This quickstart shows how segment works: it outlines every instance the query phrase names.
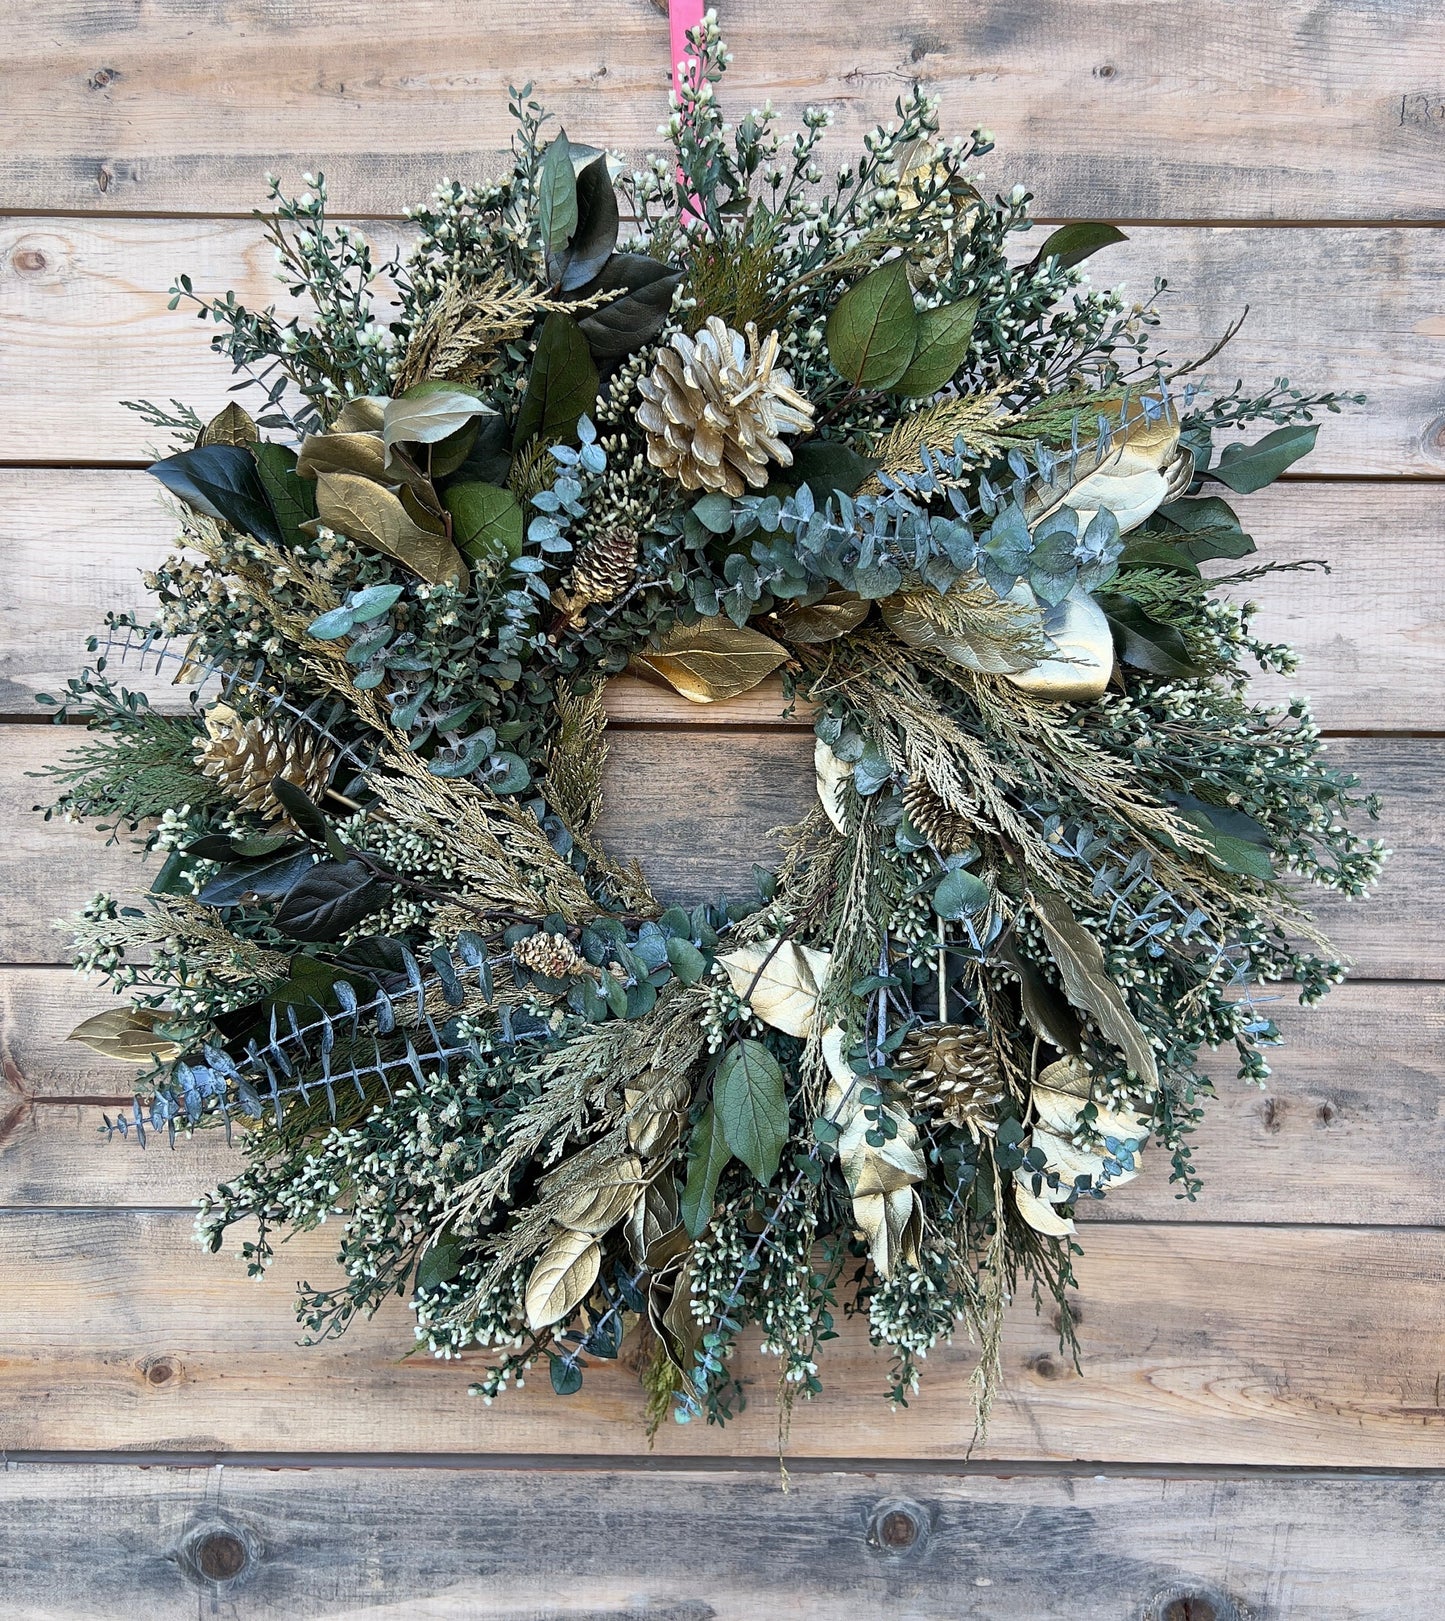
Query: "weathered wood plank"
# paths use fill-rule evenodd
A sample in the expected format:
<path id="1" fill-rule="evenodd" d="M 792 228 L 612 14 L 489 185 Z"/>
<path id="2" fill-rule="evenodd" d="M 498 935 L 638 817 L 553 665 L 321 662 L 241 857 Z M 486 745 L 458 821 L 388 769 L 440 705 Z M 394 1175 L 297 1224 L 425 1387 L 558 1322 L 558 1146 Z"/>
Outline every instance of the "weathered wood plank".
<path id="1" fill-rule="evenodd" d="M 334 1235 L 324 1230 L 292 1238 L 266 1286 L 249 1284 L 234 1250 L 209 1259 L 196 1251 L 185 1214 L 45 1211 L 0 1214 L 0 1302 L 7 1337 L 0 1373 L 0 1449 L 134 1448 L 347 1451 L 643 1453 L 642 1395 L 628 1366 L 596 1366 L 564 1410 L 536 1380 L 487 1409 L 463 1394 L 470 1367 L 405 1354 L 411 1318 L 397 1302 L 327 1345 L 298 1348 L 288 1284 L 329 1278 Z M 1445 1231 L 1103 1224 L 1091 1230 L 1079 1273 L 1085 1360 L 1082 1378 L 1060 1357 L 1052 1323 L 1036 1318 L 1026 1299 L 1009 1316 L 1004 1354 L 1007 1388 L 996 1409 L 985 1456 L 1025 1459 L 1434 1467 L 1440 1463 L 1439 1294 L 1445 1271 Z M 796 1408 L 789 1449 L 798 1456 L 963 1458 L 972 1432 L 969 1348 L 940 1349 L 928 1360 L 923 1400 L 897 1414 L 885 1402 L 886 1364 L 855 1319 L 827 1349 L 824 1399 Z M 667 1425 L 656 1440 L 659 1454 L 771 1455 L 777 1442 L 776 1362 L 744 1350 L 736 1366 L 749 1391 L 746 1415 L 724 1429 Z"/>
<path id="2" fill-rule="evenodd" d="M 1087 1218 L 1120 1222 L 1270 1222 L 1346 1224 L 1436 1224 L 1445 1195 L 1445 1127 L 1440 1100 L 1445 1088 L 1445 991 L 1440 986 L 1347 984 L 1320 1007 L 1305 1010 L 1286 999 L 1270 1007 L 1285 1035 L 1267 1090 L 1240 1085 L 1226 1053 L 1210 1064 L 1220 1094 L 1195 1139 L 1195 1158 L 1206 1187 L 1196 1203 L 1178 1198 L 1164 1154 L 1150 1150 L 1140 1181 L 1081 1211 Z M 205 1132 L 175 1149 L 100 1141 L 101 1110 L 126 1091 L 132 1070 L 63 1040 L 74 1023 L 110 998 L 53 969 L 0 971 L 0 1063 L 0 1207 L 189 1207 L 200 1192 L 235 1174 L 243 1161 L 218 1132 Z"/>
<path id="3" fill-rule="evenodd" d="M 258 1621 L 320 1621 L 365 1615 L 383 1621 L 518 1621 L 522 1616 L 633 1617 L 656 1621 L 748 1621 L 772 1613 L 800 1621 L 831 1621 L 841 1613 L 987 1621 L 1170 1621 L 1187 1615 L 1209 1621 L 1393 1621 L 1431 1614 L 1439 1593 L 1433 1548 L 1445 1499 L 1440 1480 L 1391 1477 L 1199 1479 L 1177 1476 L 882 1473 L 793 1469 L 785 1490 L 778 1472 L 728 1470 L 284 1469 L 21 1464 L 0 1476 L 4 1621 L 88 1621 L 97 1615 L 185 1621 L 218 1605 Z"/>
<path id="4" fill-rule="evenodd" d="M 677 731 L 660 728 L 618 731 L 613 737 L 607 777 L 608 800 L 598 833 L 619 856 L 639 859 L 661 891 L 680 901 L 750 893 L 753 863 L 776 858 L 766 832 L 798 817 L 813 802 L 812 739 L 806 730 Z M 1379 832 L 1397 852 L 1378 893 L 1367 905 L 1346 906 L 1327 894 L 1318 897 L 1318 916 L 1365 976 L 1436 979 L 1445 960 L 1445 920 L 1436 899 L 1445 887 L 1445 851 L 1440 838 L 1439 784 L 1445 764 L 1445 741 L 1414 739 L 1338 739 L 1331 747 L 1332 762 L 1360 773 L 1387 801 Z M 132 894 L 143 871 L 128 841 L 108 846 L 102 833 L 29 814 L 30 807 L 53 796 L 45 779 L 32 776 L 80 735 L 55 727 L 11 725 L 0 731 L 0 819 L 7 819 L 13 832 L 0 853 L 0 889 L 9 901 L 0 925 L 0 963 L 45 964 L 64 959 L 64 938 L 51 921 L 75 912 L 98 889 Z"/>
<path id="5" fill-rule="evenodd" d="M 1376 731 L 1437 729 L 1441 722 L 1440 692 L 1445 679 L 1445 485 L 1421 483 L 1395 485 L 1306 483 L 1277 486 L 1237 503 L 1268 561 L 1326 558 L 1333 571 L 1267 576 L 1246 589 L 1263 606 L 1257 629 L 1266 639 L 1291 641 L 1301 653 L 1301 672 L 1291 679 L 1261 678 L 1257 690 L 1263 700 L 1301 689 L 1311 694 L 1317 718 L 1327 728 Z M 0 469 L 0 545 L 8 559 L 8 595 L 0 617 L 0 713 L 35 716 L 34 692 L 58 690 L 85 660 L 84 639 L 97 631 L 107 610 L 146 609 L 139 573 L 172 551 L 173 525 L 153 481 L 136 471 Z M 780 720 L 785 704 L 777 681 L 729 705 L 692 705 L 666 689 L 626 680 L 612 684 L 608 702 L 614 720 L 631 723 L 766 724 Z M 185 693 L 171 684 L 171 672 L 141 675 L 133 663 L 122 677 L 161 705 L 180 705 Z"/>
<path id="6" fill-rule="evenodd" d="M 791 124 L 806 103 L 828 106 L 838 118 L 829 153 L 849 152 L 915 78 L 943 96 L 948 126 L 991 125 L 1001 148 L 985 165 L 992 184 L 1029 183 L 1046 211 L 1126 218 L 1438 218 L 1442 130 L 1439 14 L 1424 0 L 1372 7 L 1353 0 L 1254 0 L 1222 10 L 1191 0 L 1162 14 L 1136 0 L 1078 0 L 1024 8 L 1012 0 L 906 0 L 883 13 L 856 0 L 801 14 L 743 0 L 722 14 L 735 59 L 723 100 L 736 114 L 770 96 Z M 69 4 L 16 15 L 7 39 L 9 86 L 0 131 L 0 200 L 13 209 L 245 210 L 254 204 L 261 171 L 325 168 L 346 208 L 392 214 L 428 193 L 439 175 L 492 173 L 509 136 L 505 87 L 531 78 L 570 131 L 638 153 L 654 145 L 666 109 L 668 27 L 657 6 L 602 0 L 581 35 L 546 7 L 510 0 L 488 7 L 485 25 L 439 0 L 406 0 L 388 9 L 386 26 L 330 0 L 307 0 L 279 11 L 251 0 L 225 0 L 200 29 L 179 0 L 140 11 Z"/>
<path id="7" fill-rule="evenodd" d="M 1445 232 L 1418 230 L 1271 230 L 1144 227 L 1094 263 L 1095 280 L 1125 283 L 1138 297 L 1147 294 L 1157 273 L 1170 279 L 1162 336 L 1179 359 L 1208 349 L 1247 303 L 1252 310 L 1241 334 L 1198 380 L 1230 387 L 1239 376 L 1263 384 L 1286 372 L 1303 388 L 1367 392 L 1369 408 L 1325 421 L 1313 473 L 1439 475 L 1445 470 L 1444 318 L 1439 293 L 1445 282 Z M 207 327 L 167 310 L 167 291 L 178 271 L 188 270 L 202 294 L 233 290 L 246 302 L 271 303 L 279 295 L 270 254 L 252 221 L 76 218 L 11 219 L 0 224 L 0 402 L 5 402 L 0 457 L 4 462 L 78 464 L 143 459 L 157 434 L 116 402 L 122 399 L 181 397 L 204 413 L 223 404 L 229 380 L 225 363 L 209 353 Z M 394 226 L 369 227 L 379 242 L 396 239 Z"/>

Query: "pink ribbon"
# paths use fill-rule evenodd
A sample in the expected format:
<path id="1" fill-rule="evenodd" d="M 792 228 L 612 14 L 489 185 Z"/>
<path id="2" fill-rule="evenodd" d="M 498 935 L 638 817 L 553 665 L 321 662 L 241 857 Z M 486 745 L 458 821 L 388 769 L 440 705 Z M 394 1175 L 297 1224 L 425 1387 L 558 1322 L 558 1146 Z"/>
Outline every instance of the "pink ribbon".
<path id="1" fill-rule="evenodd" d="M 671 75 L 674 92 L 680 95 L 684 83 L 696 84 L 700 73 L 700 63 L 688 40 L 688 32 L 702 26 L 706 0 L 669 0 Z M 702 218 L 698 197 L 688 197 L 682 216 L 682 223 L 687 224 L 698 222 Z"/>

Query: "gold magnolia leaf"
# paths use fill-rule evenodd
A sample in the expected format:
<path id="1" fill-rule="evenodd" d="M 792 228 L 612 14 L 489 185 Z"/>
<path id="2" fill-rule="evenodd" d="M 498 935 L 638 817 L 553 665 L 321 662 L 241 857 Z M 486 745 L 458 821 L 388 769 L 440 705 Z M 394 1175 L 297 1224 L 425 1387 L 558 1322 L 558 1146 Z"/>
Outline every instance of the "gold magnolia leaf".
<path id="1" fill-rule="evenodd" d="M 922 1237 L 922 1207 L 913 1188 L 909 1186 L 890 1194 L 874 1193 L 853 1200 L 853 1216 L 856 1227 L 867 1243 L 875 1270 L 884 1279 L 890 1278 L 900 1261 L 917 1265 Z"/>
<path id="2" fill-rule="evenodd" d="M 1131 1069 L 1154 1091 L 1158 1086 L 1157 1064 L 1149 1039 L 1130 1011 L 1118 985 L 1108 976 L 1102 950 L 1095 938 L 1081 925 L 1061 893 L 1039 883 L 1030 892 L 1029 903 L 1060 974 L 1066 996 L 1075 1005 L 1091 1015 L 1105 1036 L 1122 1050 Z"/>
<path id="3" fill-rule="evenodd" d="M 1039 1120 L 1048 1130 L 1070 1138 L 1080 1125 L 1083 1109 L 1091 1098 L 1092 1078 L 1086 1066 L 1075 1058 L 1067 1057 L 1045 1067 L 1031 1090 L 1031 1100 Z M 1141 1140 L 1149 1135 L 1150 1121 L 1138 1108 L 1114 1108 L 1096 1103 L 1093 1129 L 1101 1137 L 1123 1140 Z"/>
<path id="4" fill-rule="evenodd" d="M 688 1237 L 680 1222 L 677 1183 L 672 1175 L 664 1174 L 648 1185 L 644 1197 L 635 1204 L 628 1218 L 626 1229 L 629 1246 L 635 1263 L 652 1271 L 658 1271 L 688 1248 Z"/>
<path id="5" fill-rule="evenodd" d="M 639 1179 L 613 1181 L 580 1189 L 557 1210 L 555 1220 L 570 1231 L 601 1237 L 626 1216 L 642 1196 L 644 1189 Z M 640 1165 L 634 1160 L 632 1164 L 640 1177 Z"/>
<path id="6" fill-rule="evenodd" d="M 379 435 L 367 432 L 332 432 L 309 435 L 302 441 L 295 470 L 300 477 L 316 478 L 329 473 L 352 473 L 379 482 L 389 482 L 384 465 L 384 447 Z"/>
<path id="7" fill-rule="evenodd" d="M 1054 1207 L 1054 1201 L 1047 1197 L 1049 1190 L 1045 1187 L 1044 1196 L 1035 1194 L 1023 1179 L 1016 1178 L 1014 1182 L 1014 1199 L 1021 1217 L 1034 1230 L 1046 1236 L 1061 1237 L 1075 1233 L 1076 1228 L 1073 1220 L 1060 1214 Z"/>
<path id="8" fill-rule="evenodd" d="M 975 575 L 965 575 L 945 594 L 923 585 L 895 593 L 880 603 L 881 614 L 892 632 L 910 648 L 934 650 L 958 665 L 990 675 L 1026 670 L 1043 658 L 1047 649 L 1039 607 L 1027 588 L 1001 599 Z"/>
<path id="9" fill-rule="evenodd" d="M 396 494 L 366 477 L 349 473 L 324 473 L 317 480 L 317 509 L 320 522 L 362 544 L 368 544 L 407 567 L 430 584 L 455 583 L 464 588 L 469 580 L 466 565 L 454 545 L 445 536 L 434 533 L 415 523 Z"/>
<path id="10" fill-rule="evenodd" d="M 590 1293 L 599 1276 L 602 1251 L 597 1239 L 588 1234 L 562 1229 L 537 1259 L 527 1284 L 524 1303 L 528 1326 L 535 1334 L 566 1318 Z"/>
<path id="11" fill-rule="evenodd" d="M 1078 512 L 1080 532 L 1100 509 L 1112 512 L 1123 534 L 1137 528 L 1166 500 L 1193 476 L 1192 456 L 1179 446 L 1180 420 L 1169 402 L 1150 396 L 1147 408 L 1139 398 L 1129 401 L 1123 422 L 1116 412 L 1108 448 L 1101 443 L 1059 460 L 1053 478 L 1031 490 L 1024 511 L 1031 529 L 1064 505 Z"/>
<path id="12" fill-rule="evenodd" d="M 1076 702 L 1097 700 L 1107 688 L 1114 669 L 1115 652 L 1111 627 L 1100 605 L 1091 597 L 1081 592 L 1070 595 L 1044 613 L 1042 626 L 1052 645 L 1049 653 L 1030 668 L 1005 674 L 1010 683 L 1044 702 Z"/>
<path id="13" fill-rule="evenodd" d="M 763 1022 L 792 1036 L 803 1037 L 810 1035 L 818 997 L 829 970 L 832 954 L 787 941 L 774 940 L 741 947 L 717 959 L 726 972 L 734 990 Z"/>
<path id="14" fill-rule="evenodd" d="M 143 1063 L 153 1059 L 164 1062 L 178 1058 L 185 1049 L 169 1039 L 157 1038 L 154 1031 L 169 1018 L 165 1011 L 127 1006 L 107 1010 L 84 1021 L 67 1036 L 67 1040 L 80 1042 L 103 1056 L 119 1061 Z"/>
<path id="15" fill-rule="evenodd" d="M 771 623 L 786 640 L 805 645 L 822 643 L 850 633 L 858 628 L 868 616 L 873 604 L 847 591 L 834 589 L 813 604 L 787 608 L 770 616 Z"/>
<path id="16" fill-rule="evenodd" d="M 839 797 L 842 786 L 853 775 L 853 765 L 840 759 L 826 742 L 819 738 L 815 744 L 814 762 L 816 787 L 823 810 L 839 833 L 846 835 L 847 829 L 843 808 Z"/>
<path id="17" fill-rule="evenodd" d="M 720 616 L 701 620 L 693 625 L 677 625 L 658 646 L 632 656 L 632 671 L 646 679 L 661 680 L 691 702 L 704 703 L 723 701 L 740 695 L 757 686 L 789 658 L 786 649 L 762 633 Z"/>
<path id="18" fill-rule="evenodd" d="M 380 435 L 389 401 L 386 396 L 361 396 L 349 400 L 344 406 L 332 425 L 332 430 L 338 434 L 365 433 Z"/>
<path id="19" fill-rule="evenodd" d="M 841 1134 L 838 1145 L 839 1156 L 846 1184 L 855 1198 L 871 1194 L 890 1193 L 924 1180 L 927 1167 L 921 1151 L 918 1132 L 908 1115 L 885 1104 L 879 1112 L 888 1116 L 896 1127 L 896 1134 L 877 1147 L 866 1142 L 867 1134 L 875 1124 L 861 1107 L 857 1108 Z"/>
<path id="20" fill-rule="evenodd" d="M 651 1158 L 671 1147 L 680 1134 L 683 1111 L 688 1100 L 688 1092 L 683 1088 L 670 1089 L 659 1102 L 648 1088 L 624 1088 L 624 1104 L 627 1111 L 627 1131 L 629 1146 L 644 1157 Z"/>
<path id="21" fill-rule="evenodd" d="M 217 445 L 244 447 L 259 442 L 260 434 L 256 421 L 235 401 L 229 403 L 206 424 L 198 439 L 198 447 Z"/>

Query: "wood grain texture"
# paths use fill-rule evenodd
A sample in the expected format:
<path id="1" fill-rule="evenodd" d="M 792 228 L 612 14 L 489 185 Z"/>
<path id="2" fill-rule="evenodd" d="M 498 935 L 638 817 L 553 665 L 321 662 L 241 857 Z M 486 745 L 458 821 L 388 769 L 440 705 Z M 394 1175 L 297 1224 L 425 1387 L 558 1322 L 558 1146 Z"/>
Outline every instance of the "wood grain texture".
<path id="1" fill-rule="evenodd" d="M 1251 315 L 1234 343 L 1196 379 L 1228 389 L 1240 377 L 1262 386 L 1284 372 L 1305 390 L 1365 391 L 1369 408 L 1325 419 L 1312 473 L 1429 476 L 1445 474 L 1445 232 L 1418 230 L 1260 230 L 1143 227 L 1090 265 L 1096 283 L 1124 283 L 1136 299 L 1147 296 L 1157 274 L 1169 278 L 1160 339 L 1177 359 L 1196 356 L 1214 344 L 1247 303 Z M 202 295 L 234 290 L 240 299 L 263 306 L 278 300 L 273 263 L 253 221 L 61 217 L 0 221 L 0 462 L 68 464 L 145 460 L 158 435 L 118 401 L 181 397 L 204 415 L 226 402 L 228 364 L 208 351 L 210 327 L 166 308 L 173 278 L 185 269 Z M 395 226 L 367 227 L 379 245 L 398 239 Z"/>
<path id="2" fill-rule="evenodd" d="M 322 1346 L 298 1347 L 290 1287 L 297 1278 L 321 1285 L 333 1276 L 334 1234 L 324 1229 L 290 1238 L 265 1284 L 248 1281 L 235 1244 L 214 1258 L 197 1252 L 188 1213 L 113 1211 L 0 1212 L 0 1302 L 7 1342 L 0 1368 L 0 1448 L 644 1454 L 642 1393 L 627 1363 L 589 1368 L 583 1389 L 560 1410 L 543 1376 L 487 1408 L 464 1394 L 478 1363 L 408 1356 L 411 1315 L 394 1299 L 375 1317 Z M 1060 1357 L 1054 1325 L 1022 1299 L 1009 1314 L 1004 1352 L 1005 1381 L 983 1455 L 1027 1459 L 1437 1467 L 1445 1426 L 1438 1333 L 1445 1230 L 1098 1224 L 1078 1268 L 1084 1375 Z M 922 1399 L 899 1413 L 886 1404 L 887 1359 L 867 1345 L 865 1326 L 852 1319 L 822 1359 L 826 1399 L 796 1408 L 788 1451 L 798 1456 L 964 1458 L 972 1431 L 971 1350 L 960 1344 L 929 1356 Z M 745 1348 L 734 1366 L 748 1393 L 747 1412 L 725 1429 L 667 1424 L 656 1440 L 659 1455 L 774 1455 L 777 1442 L 776 1362 Z"/>
<path id="3" fill-rule="evenodd" d="M 1272 1058 L 1273 1073 L 1266 1090 L 1240 1084 L 1227 1052 L 1206 1062 L 1219 1092 L 1194 1140 L 1196 1165 L 1206 1184 L 1197 1202 L 1178 1198 L 1164 1153 L 1150 1149 L 1140 1180 L 1100 1202 L 1083 1202 L 1082 1218 L 1116 1222 L 1273 1222 L 1342 1224 L 1437 1224 L 1445 1196 L 1445 987 L 1374 984 L 1345 985 L 1319 1007 L 1304 1010 L 1287 998 L 1269 1005 L 1286 1043 Z M 199 1193 L 235 1174 L 244 1160 L 219 1132 L 207 1131 L 171 1150 L 161 1141 L 141 1151 L 135 1144 L 100 1140 L 102 1117 L 128 1089 L 133 1071 L 63 1039 L 77 1021 L 112 1000 L 104 990 L 71 982 L 63 969 L 0 971 L 0 1063 L 0 1207 L 191 1207 Z"/>
<path id="4" fill-rule="evenodd" d="M 1441 141 L 1437 14 L 1429 1 L 1252 0 L 1222 9 L 1191 0 L 1162 12 L 1137 0 L 1074 0 L 1027 7 L 1016 0 L 906 0 L 883 11 L 854 0 L 809 11 L 738 0 L 722 16 L 735 59 L 722 98 L 733 116 L 771 96 L 790 129 L 806 103 L 835 112 L 829 155 L 849 154 L 915 78 L 943 96 L 947 127 L 991 126 L 1001 149 L 985 165 L 995 187 L 1025 179 L 1047 213 L 1092 213 L 1118 218 L 1438 218 Z M 602 0 L 581 19 L 531 0 L 500 0 L 481 17 L 437 0 L 401 0 L 381 17 L 324 0 L 272 7 L 255 0 L 221 0 L 200 18 L 180 0 L 143 8 L 66 3 L 16 15 L 7 35 L 9 88 L 0 122 L 0 206 L 31 209 L 248 210 L 262 170 L 326 169 L 343 207 L 392 214 L 425 195 L 439 176 L 492 174 L 509 136 L 505 87 L 529 77 L 574 136 L 642 152 L 667 111 L 668 23 L 644 0 Z"/>
<path id="5" fill-rule="evenodd" d="M 1256 630 L 1266 639 L 1290 641 L 1301 654 L 1301 669 L 1293 678 L 1264 677 L 1255 686 L 1260 701 L 1273 701 L 1294 690 L 1310 694 L 1317 719 L 1326 728 L 1382 732 L 1439 729 L 1445 717 L 1445 484 L 1290 483 L 1236 501 L 1260 548 L 1260 560 L 1326 559 L 1332 570 L 1267 576 L 1244 589 L 1262 607 Z M 155 482 L 139 471 L 0 469 L 0 548 L 8 562 L 7 595 L 0 609 L 0 712 L 34 718 L 36 691 L 55 692 L 86 661 L 85 638 L 99 629 L 107 609 L 149 611 L 139 574 L 171 552 L 174 527 Z M 665 688 L 623 678 L 609 687 L 609 712 L 619 723 L 724 726 L 781 722 L 785 704 L 779 681 L 726 705 L 693 705 Z M 186 692 L 171 684 L 171 670 L 142 675 L 133 663 L 121 671 L 124 681 L 165 707 L 183 706 Z"/>
<path id="6" fill-rule="evenodd" d="M 800 816 L 813 803 L 812 735 L 800 729 L 709 731 L 647 728 L 618 731 L 612 738 L 599 836 L 617 855 L 639 860 L 661 893 L 682 901 L 752 893 L 754 864 L 776 861 L 777 849 L 766 834 Z M 1445 919 L 1437 902 L 1445 877 L 1439 794 L 1445 740 L 1338 739 L 1330 747 L 1330 764 L 1357 772 L 1387 802 L 1377 832 L 1396 852 L 1378 892 L 1365 904 L 1346 904 L 1326 892 L 1314 898 L 1320 920 L 1365 976 L 1411 979 L 1440 979 L 1445 958 Z M 53 922 L 75 912 L 98 890 L 133 895 L 146 871 L 126 838 L 112 845 L 94 827 L 44 821 L 29 808 L 54 796 L 41 770 L 84 734 L 69 728 L 13 725 L 0 730 L 0 823 L 12 830 L 0 853 L 0 889 L 10 900 L 0 924 L 0 964 L 45 964 L 64 960 L 64 937 Z"/>
<path id="7" fill-rule="evenodd" d="M 977 1621 L 1164 1621 L 1188 1615 L 1226 1621 L 1397 1621 L 1433 1614 L 1439 1574 L 1431 1557 L 1445 1500 L 1439 1479 L 1249 1479 L 972 1473 L 961 1478 L 918 1472 L 792 1471 L 785 1490 L 778 1472 L 686 1469 L 661 1472 L 366 1469 L 151 1468 L 25 1464 L 0 1475 L 0 1516 L 12 1533 L 0 1569 L 0 1621 L 192 1621 L 197 1614 L 241 1614 L 253 1621 L 520 1621 L 524 1617 L 674 1621 L 832 1620 L 841 1614 Z M 202 1573 L 238 1567 L 234 1576 L 215 1582 Z M 95 1562 L 99 1531 L 107 1558 Z"/>

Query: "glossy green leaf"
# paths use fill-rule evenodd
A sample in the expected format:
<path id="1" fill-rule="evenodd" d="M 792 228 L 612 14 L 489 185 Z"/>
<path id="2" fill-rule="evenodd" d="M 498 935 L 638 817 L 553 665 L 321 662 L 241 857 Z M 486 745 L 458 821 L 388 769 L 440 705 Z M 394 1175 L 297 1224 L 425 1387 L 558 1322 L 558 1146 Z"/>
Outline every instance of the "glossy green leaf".
<path id="1" fill-rule="evenodd" d="M 709 1105 L 694 1128 L 690 1143 L 686 1183 L 680 1201 L 680 1213 L 687 1232 L 694 1238 L 700 1237 L 711 1219 L 720 1174 L 732 1157 L 713 1106 Z"/>
<path id="2" fill-rule="evenodd" d="M 872 389 L 890 388 L 903 376 L 914 356 L 918 338 L 918 322 L 904 260 L 897 259 L 868 274 L 842 294 L 828 318 L 825 332 L 829 358 L 839 374 L 856 387 Z"/>
<path id="3" fill-rule="evenodd" d="M 586 164 L 576 176 L 577 224 L 564 253 L 560 256 L 561 270 L 558 286 L 563 293 L 573 292 L 587 284 L 599 273 L 616 247 L 619 228 L 618 204 L 605 155 L 600 155 Z"/>
<path id="4" fill-rule="evenodd" d="M 1193 663 L 1187 643 L 1177 628 L 1154 619 L 1136 602 L 1124 594 L 1109 593 L 1096 598 L 1108 619 L 1118 657 L 1122 663 L 1167 679 L 1195 679 L 1206 673 Z"/>
<path id="5" fill-rule="evenodd" d="M 595 279 L 576 290 L 579 299 L 601 292 L 617 292 L 618 297 L 580 317 L 579 326 L 593 356 L 600 362 L 611 364 L 656 338 L 665 325 L 675 290 L 684 276 L 677 267 L 643 254 L 613 254 Z"/>
<path id="6" fill-rule="evenodd" d="M 248 447 L 216 444 L 185 451 L 153 464 L 146 470 L 187 506 L 276 547 L 287 543 L 262 482 L 258 464 Z"/>
<path id="7" fill-rule="evenodd" d="M 504 556 L 512 559 L 520 555 L 523 545 L 523 515 L 521 507 L 510 491 L 488 483 L 470 482 L 449 484 L 442 498 L 452 519 L 453 542 L 466 557 L 476 561 Z"/>
<path id="8" fill-rule="evenodd" d="M 577 180 L 569 142 L 563 130 L 547 147 L 538 175 L 537 188 L 537 215 L 542 247 L 551 277 L 554 262 L 563 254 L 577 227 L 578 217 Z M 560 279 L 561 269 L 559 265 L 554 281 Z"/>
<path id="9" fill-rule="evenodd" d="M 588 345 L 578 324 L 570 316 L 555 311 L 547 315 L 540 330 L 525 393 L 517 416 L 513 444 L 519 450 L 535 439 L 549 445 L 571 440 L 581 417 L 595 408 L 599 379 Z"/>
<path id="10" fill-rule="evenodd" d="M 1034 272 L 1050 257 L 1055 258 L 1062 268 L 1071 268 L 1105 247 L 1127 240 L 1126 234 L 1113 225 L 1100 222 L 1078 221 L 1061 226 L 1051 233 L 1028 266 L 1026 273 Z"/>
<path id="11" fill-rule="evenodd" d="M 258 476 L 278 525 L 285 545 L 292 548 L 306 545 L 308 538 L 301 527 L 316 517 L 315 484 L 297 474 L 297 452 L 286 446 L 267 442 L 251 444 L 250 452 L 256 463 Z"/>

